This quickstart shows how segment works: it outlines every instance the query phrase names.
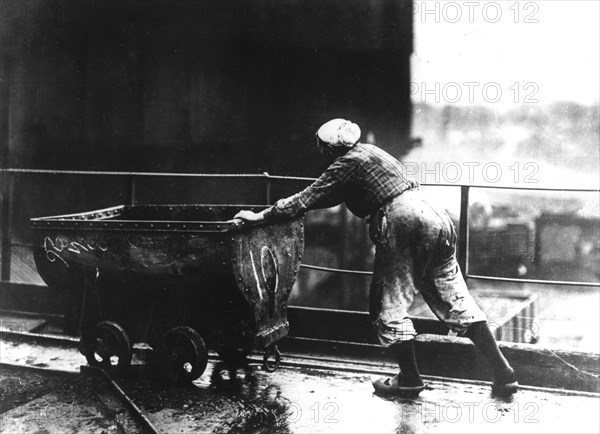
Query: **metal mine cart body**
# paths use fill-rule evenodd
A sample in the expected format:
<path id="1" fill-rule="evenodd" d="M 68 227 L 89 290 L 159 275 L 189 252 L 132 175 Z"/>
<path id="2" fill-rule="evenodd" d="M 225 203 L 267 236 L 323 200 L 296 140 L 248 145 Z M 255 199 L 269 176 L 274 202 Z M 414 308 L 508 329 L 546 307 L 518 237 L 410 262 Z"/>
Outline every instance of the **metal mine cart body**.
<path id="1" fill-rule="evenodd" d="M 298 272 L 303 249 L 303 221 L 299 219 L 249 225 L 231 218 L 241 209 L 261 210 L 265 207 L 233 205 L 131 205 L 75 214 L 31 219 L 35 240 L 34 255 L 39 274 L 49 286 L 57 287 L 66 299 L 66 328 L 72 332 L 80 332 L 81 350 L 89 362 L 118 372 L 130 364 L 132 342 L 145 342 L 153 348 L 159 368 L 175 381 L 188 381 L 199 377 L 206 367 L 207 347 L 215 349 L 228 363 L 244 357 L 254 348 L 265 349 L 265 367 L 275 369 L 268 359 L 274 355 L 278 365 L 279 355 L 274 344 L 288 333 L 287 301 Z"/>

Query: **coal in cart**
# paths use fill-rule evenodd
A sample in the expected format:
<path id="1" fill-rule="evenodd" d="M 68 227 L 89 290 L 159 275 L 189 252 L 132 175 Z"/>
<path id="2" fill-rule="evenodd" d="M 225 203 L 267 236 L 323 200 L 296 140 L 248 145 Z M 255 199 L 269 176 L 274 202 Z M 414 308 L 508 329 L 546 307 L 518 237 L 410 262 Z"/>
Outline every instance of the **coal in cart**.
<path id="1" fill-rule="evenodd" d="M 168 378 L 178 382 L 193 381 L 204 372 L 208 360 L 207 348 L 212 348 L 228 363 L 240 362 L 254 349 L 264 350 L 264 364 L 269 371 L 277 368 L 280 356 L 275 343 L 288 334 L 287 301 L 298 272 L 303 251 L 303 219 L 297 219 L 255 224 L 249 224 L 232 218 L 241 209 L 262 210 L 265 206 L 217 205 L 124 205 L 82 213 L 31 219 L 35 241 L 34 254 L 38 272 L 48 285 L 55 288 L 65 306 L 66 330 L 80 335 L 80 349 L 89 364 L 106 368 L 114 373 L 125 371 L 131 363 L 133 342 L 147 343 L 153 350 L 151 359 Z"/>

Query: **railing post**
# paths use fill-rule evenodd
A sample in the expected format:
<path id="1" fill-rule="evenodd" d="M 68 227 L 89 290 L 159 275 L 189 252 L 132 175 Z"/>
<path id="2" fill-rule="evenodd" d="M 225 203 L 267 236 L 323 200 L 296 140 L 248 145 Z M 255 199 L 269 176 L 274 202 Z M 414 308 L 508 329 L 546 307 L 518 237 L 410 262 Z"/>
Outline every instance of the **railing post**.
<path id="1" fill-rule="evenodd" d="M 2 239 L 1 248 L 1 253 L 2 257 L 0 269 L 0 281 L 10 281 L 11 267 L 11 229 L 10 231 L 12 188 L 12 178 L 10 173 L 6 170 L 2 168 L 1 180 L 2 184 L 1 189 L 1 235 Z"/>
<path id="2" fill-rule="evenodd" d="M 270 178 L 270 176 L 268 172 L 264 172 L 263 175 L 267 178 L 266 185 L 266 205 L 271 205 L 271 192 L 272 184 Z"/>
<path id="3" fill-rule="evenodd" d="M 14 58 L 6 49 L 8 39 L 8 35 L 6 23 L 0 24 L 0 80 L 2 80 L 1 98 L 0 123 L 0 192 L 1 197 L 0 214 L 0 232 L 2 239 L 0 248 L 2 256 L 0 268 L 0 281 L 9 281 L 11 268 L 11 232 L 10 228 L 12 189 L 12 174 L 8 170 L 9 165 L 10 137 L 9 129 L 10 125 L 11 94 L 12 66 Z"/>
<path id="4" fill-rule="evenodd" d="M 135 176 L 132 176 L 128 177 L 128 181 L 129 179 L 128 201 L 130 205 L 135 205 L 136 201 L 136 178 Z"/>
<path id="5" fill-rule="evenodd" d="M 464 277 L 468 274 L 468 257 L 469 235 L 469 223 L 468 219 L 469 199 L 469 186 L 461 186 L 461 199 L 459 223 L 459 233 L 457 258 L 459 265 Z"/>

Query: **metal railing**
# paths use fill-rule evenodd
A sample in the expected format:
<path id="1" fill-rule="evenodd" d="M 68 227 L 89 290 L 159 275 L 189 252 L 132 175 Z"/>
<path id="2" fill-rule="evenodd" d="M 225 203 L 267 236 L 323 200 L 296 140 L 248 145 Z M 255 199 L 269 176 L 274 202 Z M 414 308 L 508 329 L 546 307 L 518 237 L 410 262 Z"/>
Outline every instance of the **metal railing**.
<path id="1" fill-rule="evenodd" d="M 265 179 L 265 204 L 272 204 L 271 192 L 273 181 L 290 181 L 313 182 L 316 178 L 306 177 L 270 175 L 267 171 L 261 174 L 208 174 L 186 173 L 144 172 L 109 171 L 57 170 L 23 169 L 8 168 L 2 169 L 0 178 L 2 182 L 1 190 L 2 242 L 1 250 L 2 254 L 2 263 L 0 271 L 0 281 L 10 281 L 11 249 L 11 236 L 10 229 L 12 190 L 13 175 L 24 174 L 70 176 L 109 176 L 126 178 L 128 182 L 128 201 L 132 204 L 136 204 L 136 187 L 138 179 L 148 177 L 210 178 L 216 179 L 221 178 L 232 179 L 236 178 L 259 179 Z M 436 187 L 460 187 L 459 233 L 457 258 L 461 269 L 465 278 L 507 282 L 558 285 L 600 287 L 600 282 L 584 282 L 541 280 L 472 275 L 468 273 L 469 254 L 468 250 L 469 240 L 469 219 L 468 214 L 470 189 L 475 188 L 511 190 L 600 193 L 599 189 L 589 189 L 518 187 L 512 187 L 493 185 L 428 184 L 424 182 L 423 186 Z M 348 270 L 303 264 L 303 268 L 328 272 L 361 275 L 373 275 L 368 271 Z"/>

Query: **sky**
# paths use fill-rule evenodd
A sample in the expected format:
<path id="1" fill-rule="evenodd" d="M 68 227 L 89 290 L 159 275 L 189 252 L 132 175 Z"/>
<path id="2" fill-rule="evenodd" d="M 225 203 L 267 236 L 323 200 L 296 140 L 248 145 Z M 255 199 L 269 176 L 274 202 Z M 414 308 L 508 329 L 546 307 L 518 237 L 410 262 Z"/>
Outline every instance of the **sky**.
<path id="1" fill-rule="evenodd" d="M 493 104 L 505 109 L 514 104 L 531 103 L 549 104 L 558 101 L 574 101 L 585 105 L 598 104 L 600 89 L 600 1 L 596 0 L 480 1 L 427 1 L 414 1 L 415 49 L 412 61 L 412 96 L 414 102 L 470 104 L 474 103 Z"/>

